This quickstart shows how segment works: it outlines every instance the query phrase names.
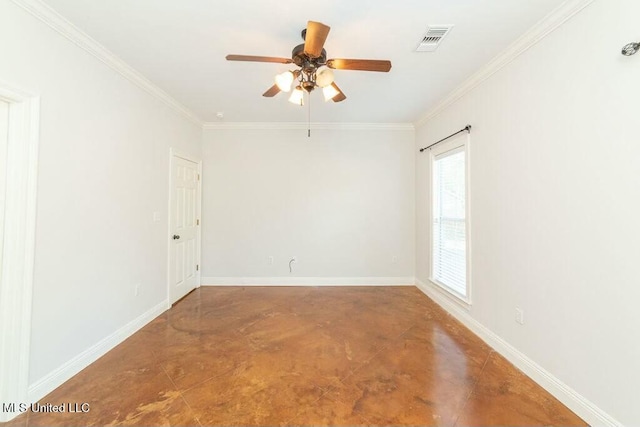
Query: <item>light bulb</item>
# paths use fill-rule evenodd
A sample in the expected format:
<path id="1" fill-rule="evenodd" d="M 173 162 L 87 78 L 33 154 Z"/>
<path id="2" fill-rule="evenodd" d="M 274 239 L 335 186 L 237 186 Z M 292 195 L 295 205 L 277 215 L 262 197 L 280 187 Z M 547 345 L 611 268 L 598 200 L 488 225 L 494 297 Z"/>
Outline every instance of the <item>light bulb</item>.
<path id="1" fill-rule="evenodd" d="M 289 103 L 290 102 L 297 105 L 304 105 L 303 98 L 303 90 L 302 88 L 299 84 L 293 91 L 289 99 Z"/>
<path id="2" fill-rule="evenodd" d="M 291 90 L 291 86 L 294 79 L 293 73 L 290 71 L 286 71 L 282 73 L 275 76 L 275 82 L 279 89 L 284 92 L 288 92 Z"/>
<path id="3" fill-rule="evenodd" d="M 332 84 L 334 80 L 334 73 L 330 68 L 326 67 L 322 67 L 316 74 L 316 84 L 320 87 L 324 88 Z"/>
<path id="4" fill-rule="evenodd" d="M 323 93 L 325 102 L 330 100 L 334 98 L 335 96 L 339 94 L 339 91 L 331 84 L 323 88 Z"/>

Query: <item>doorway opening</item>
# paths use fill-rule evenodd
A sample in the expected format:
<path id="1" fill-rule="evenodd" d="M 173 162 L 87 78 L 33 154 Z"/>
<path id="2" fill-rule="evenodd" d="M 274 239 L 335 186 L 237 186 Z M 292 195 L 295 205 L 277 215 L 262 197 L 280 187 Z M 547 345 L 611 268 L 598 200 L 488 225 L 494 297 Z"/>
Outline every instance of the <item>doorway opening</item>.
<path id="1" fill-rule="evenodd" d="M 39 107 L 39 98 L 0 82 L 0 159 L 0 231 L 0 346 L 0 402 L 11 402 L 17 405 L 3 408 L 0 414 L 0 422 L 11 420 L 19 413 L 19 403 L 27 403 L 28 395 L 32 293 L 35 239 Z"/>

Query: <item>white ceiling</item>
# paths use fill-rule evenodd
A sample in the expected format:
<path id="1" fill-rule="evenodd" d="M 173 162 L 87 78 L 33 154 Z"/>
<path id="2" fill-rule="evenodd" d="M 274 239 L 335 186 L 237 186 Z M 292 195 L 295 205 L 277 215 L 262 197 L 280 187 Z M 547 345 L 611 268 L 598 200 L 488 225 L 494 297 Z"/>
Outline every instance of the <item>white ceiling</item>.
<path id="1" fill-rule="evenodd" d="M 393 66 L 389 73 L 335 70 L 336 82 L 348 97 L 342 103 L 324 102 L 320 91 L 311 93 L 311 113 L 313 122 L 408 123 L 417 120 L 431 107 L 563 2 L 563 0 L 327 0 L 310 2 L 243 0 L 44 0 L 56 11 L 114 53 L 205 121 L 219 122 L 216 112 L 224 112 L 223 122 L 306 122 L 308 109 L 290 104 L 282 93 L 273 98 L 265 98 L 260 95 L 272 85 L 275 74 L 294 67 L 280 64 L 225 61 L 226 54 L 238 54 L 289 57 L 292 47 L 303 42 L 299 34 L 309 20 L 320 21 L 332 27 L 325 46 L 329 57 L 380 59 L 390 59 Z M 413 51 L 430 24 L 452 24 L 456 25 L 435 53 L 417 53 Z"/>

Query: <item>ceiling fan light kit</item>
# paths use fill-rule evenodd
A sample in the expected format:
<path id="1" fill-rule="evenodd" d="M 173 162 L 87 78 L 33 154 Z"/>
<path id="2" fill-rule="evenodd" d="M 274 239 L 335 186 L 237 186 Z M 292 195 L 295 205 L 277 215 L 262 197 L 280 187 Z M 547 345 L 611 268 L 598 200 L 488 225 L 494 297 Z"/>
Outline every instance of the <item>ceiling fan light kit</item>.
<path id="1" fill-rule="evenodd" d="M 303 106 L 304 104 L 304 93 L 302 88 L 299 84 L 293 91 L 290 97 L 289 98 L 289 102 L 290 102 L 297 105 Z"/>
<path id="2" fill-rule="evenodd" d="M 316 74 L 316 85 L 322 88 L 325 88 L 331 85 L 334 81 L 334 74 L 332 70 L 325 66 L 322 66 Z"/>
<path id="3" fill-rule="evenodd" d="M 323 93 L 325 102 L 331 100 L 335 97 L 340 93 L 333 85 L 329 84 L 323 88 Z"/>
<path id="4" fill-rule="evenodd" d="M 294 78 L 293 72 L 289 71 L 286 71 L 282 73 L 275 76 L 275 83 L 280 91 L 286 92 L 290 92 L 291 88 Z"/>
<path id="5" fill-rule="evenodd" d="M 307 28 L 301 32 L 304 43 L 297 45 L 292 51 L 291 59 L 287 58 L 240 55 L 231 54 L 226 56 L 226 60 L 289 64 L 293 63 L 300 68 L 292 71 L 286 71 L 275 76 L 275 84 L 264 93 L 264 97 L 272 97 L 281 92 L 290 92 L 293 84 L 298 81 L 289 99 L 290 102 L 299 105 L 304 105 L 304 92 L 310 93 L 317 87 L 322 88 L 325 101 L 332 100 L 339 103 L 347 97 L 335 83 L 333 69 L 384 72 L 388 72 L 391 68 L 391 62 L 387 60 L 349 59 L 328 59 L 324 44 L 330 31 L 330 27 L 319 22 L 308 21 Z"/>

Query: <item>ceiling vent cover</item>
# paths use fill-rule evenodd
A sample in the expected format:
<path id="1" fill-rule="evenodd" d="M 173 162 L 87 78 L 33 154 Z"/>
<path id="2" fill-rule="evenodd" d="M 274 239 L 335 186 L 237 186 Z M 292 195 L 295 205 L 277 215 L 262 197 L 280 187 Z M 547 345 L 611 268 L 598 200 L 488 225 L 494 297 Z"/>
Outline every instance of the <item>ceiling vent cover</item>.
<path id="1" fill-rule="evenodd" d="M 431 52 L 436 50 L 439 45 L 446 35 L 450 32 L 454 25 L 435 25 L 429 27 L 426 33 L 416 48 L 416 52 Z"/>

